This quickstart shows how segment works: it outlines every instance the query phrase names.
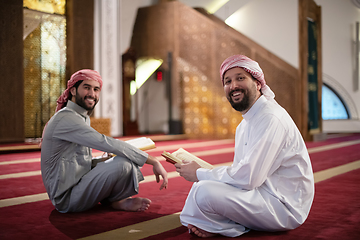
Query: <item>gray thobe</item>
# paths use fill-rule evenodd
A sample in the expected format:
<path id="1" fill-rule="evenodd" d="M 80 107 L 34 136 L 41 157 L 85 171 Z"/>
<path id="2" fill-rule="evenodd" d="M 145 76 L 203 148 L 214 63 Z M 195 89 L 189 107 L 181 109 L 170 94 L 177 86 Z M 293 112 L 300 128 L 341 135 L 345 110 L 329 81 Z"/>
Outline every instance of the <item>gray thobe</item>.
<path id="1" fill-rule="evenodd" d="M 148 154 L 136 148 L 125 142 L 101 134 L 90 126 L 90 119 L 85 109 L 68 100 L 67 106 L 56 113 L 49 121 L 44 132 L 41 150 L 41 171 L 44 185 L 51 201 L 58 211 L 63 212 L 75 212 L 87 210 L 102 201 L 107 202 L 114 202 L 131 196 L 137 194 L 138 190 L 138 182 L 144 179 L 139 169 L 147 160 Z M 95 168 L 91 169 L 92 157 L 92 148 L 106 152 L 113 153 L 117 156 L 105 162 L 98 163 Z"/>

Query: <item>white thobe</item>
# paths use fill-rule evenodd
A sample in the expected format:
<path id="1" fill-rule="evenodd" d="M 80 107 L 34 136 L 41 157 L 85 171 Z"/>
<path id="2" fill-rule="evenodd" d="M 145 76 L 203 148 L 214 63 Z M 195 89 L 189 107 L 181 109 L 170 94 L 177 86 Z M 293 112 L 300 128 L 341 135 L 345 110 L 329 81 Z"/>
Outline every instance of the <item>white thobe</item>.
<path id="1" fill-rule="evenodd" d="M 234 159 L 231 166 L 218 167 L 211 170 L 200 168 L 196 172 L 199 181 L 193 184 L 180 217 L 181 221 L 184 226 L 191 224 L 206 231 L 232 237 L 238 236 L 252 229 L 263 231 L 281 231 L 293 229 L 301 225 L 307 219 L 314 197 L 314 181 L 312 168 L 308 152 L 302 137 L 295 124 L 286 111 L 274 101 L 269 101 L 262 95 L 244 116 L 242 121 L 236 129 Z"/>

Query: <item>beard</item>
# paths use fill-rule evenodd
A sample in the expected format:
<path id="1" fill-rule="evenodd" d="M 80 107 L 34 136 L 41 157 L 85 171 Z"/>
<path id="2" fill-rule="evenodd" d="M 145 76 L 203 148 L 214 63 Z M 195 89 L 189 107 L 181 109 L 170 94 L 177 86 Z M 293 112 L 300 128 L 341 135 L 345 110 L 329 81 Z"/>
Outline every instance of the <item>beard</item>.
<path id="1" fill-rule="evenodd" d="M 75 97 L 75 101 L 77 105 L 81 106 L 83 108 L 88 111 L 92 111 L 96 105 L 98 101 L 98 99 L 96 98 L 88 97 L 86 96 L 82 98 L 78 93 Z M 94 99 L 94 104 L 95 105 L 91 106 L 86 105 L 85 100 L 88 98 Z"/>
<path id="2" fill-rule="evenodd" d="M 232 107 L 237 111 L 241 111 L 239 112 L 246 110 L 250 107 L 250 99 L 249 92 L 245 90 L 241 89 L 243 90 L 240 90 L 243 94 L 244 95 L 242 100 L 238 102 L 235 102 L 233 101 L 231 96 L 234 91 L 230 92 L 227 98 Z"/>

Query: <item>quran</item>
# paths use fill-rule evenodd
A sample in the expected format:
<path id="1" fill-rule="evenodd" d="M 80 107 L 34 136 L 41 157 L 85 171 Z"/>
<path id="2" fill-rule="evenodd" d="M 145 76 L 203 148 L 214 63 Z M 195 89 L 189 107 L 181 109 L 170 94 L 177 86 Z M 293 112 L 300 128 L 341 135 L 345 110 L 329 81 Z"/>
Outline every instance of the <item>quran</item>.
<path id="1" fill-rule="evenodd" d="M 143 151 L 155 148 L 155 143 L 149 138 L 145 137 L 142 137 L 138 138 L 125 141 L 126 142 L 135 147 Z"/>
<path id="2" fill-rule="evenodd" d="M 178 163 L 182 164 L 183 162 L 181 161 L 185 160 L 190 161 L 194 161 L 198 163 L 202 168 L 210 169 L 215 168 L 211 164 L 199 158 L 182 148 L 179 148 L 179 149 L 172 153 L 171 153 L 164 151 L 162 154 L 163 157 L 165 157 L 166 161 L 173 164 Z"/>

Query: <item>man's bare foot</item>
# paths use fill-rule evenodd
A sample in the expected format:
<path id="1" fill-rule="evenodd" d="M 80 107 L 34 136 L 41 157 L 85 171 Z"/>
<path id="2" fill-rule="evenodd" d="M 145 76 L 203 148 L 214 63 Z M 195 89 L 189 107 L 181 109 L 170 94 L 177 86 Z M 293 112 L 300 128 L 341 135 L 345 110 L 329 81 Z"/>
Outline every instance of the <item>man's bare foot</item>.
<path id="1" fill-rule="evenodd" d="M 217 235 L 219 235 L 214 233 L 208 232 L 197 227 L 190 224 L 187 225 L 189 226 L 187 226 L 191 234 L 192 233 L 193 233 L 199 237 L 204 238 L 212 237 Z"/>
<path id="2" fill-rule="evenodd" d="M 111 205 L 114 209 L 126 211 L 138 211 L 138 212 L 147 210 L 149 208 L 151 201 L 150 199 L 137 197 L 136 198 L 132 198 L 130 197 L 126 199 L 125 199 L 115 202 L 114 201 Z"/>

